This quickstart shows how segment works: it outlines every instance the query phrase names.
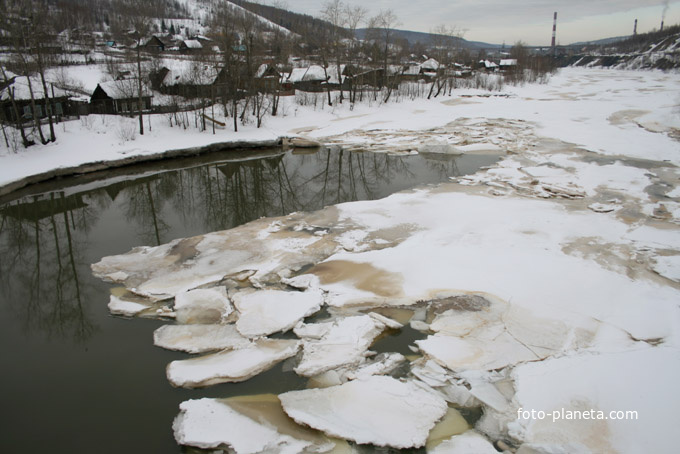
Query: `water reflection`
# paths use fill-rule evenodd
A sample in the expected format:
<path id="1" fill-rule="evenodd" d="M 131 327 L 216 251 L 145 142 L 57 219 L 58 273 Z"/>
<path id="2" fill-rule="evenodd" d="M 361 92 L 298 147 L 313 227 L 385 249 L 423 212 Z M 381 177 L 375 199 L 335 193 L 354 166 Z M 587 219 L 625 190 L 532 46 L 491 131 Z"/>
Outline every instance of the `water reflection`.
<path id="1" fill-rule="evenodd" d="M 297 211 L 312 211 L 331 204 L 382 197 L 417 185 L 444 181 L 450 176 L 473 172 L 497 159 L 493 156 L 464 156 L 460 157 L 418 156 L 399 157 L 365 152 L 350 152 L 340 149 L 325 149 L 313 154 L 301 154 L 273 152 L 263 158 L 246 160 L 222 159 L 196 166 L 195 162 L 183 160 L 184 168 L 169 170 L 145 167 L 135 176 L 136 168 L 97 181 L 92 178 L 65 180 L 61 189 L 22 197 L 0 206 L 0 291 L 27 332 L 39 330 L 51 336 L 58 336 L 83 342 L 96 332 L 97 326 L 88 316 L 84 286 L 90 285 L 89 265 L 104 255 L 123 253 L 137 245 L 157 245 L 178 238 L 231 228 L 264 216 L 278 216 Z"/>

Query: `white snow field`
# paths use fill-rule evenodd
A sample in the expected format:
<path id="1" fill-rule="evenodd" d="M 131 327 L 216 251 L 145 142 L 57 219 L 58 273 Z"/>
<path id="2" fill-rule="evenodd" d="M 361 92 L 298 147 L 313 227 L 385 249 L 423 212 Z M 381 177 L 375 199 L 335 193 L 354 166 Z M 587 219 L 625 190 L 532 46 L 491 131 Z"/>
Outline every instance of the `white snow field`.
<path id="1" fill-rule="evenodd" d="M 282 359 L 298 353 L 291 368 L 310 379 L 310 389 L 282 393 L 283 410 L 295 421 L 324 433 L 343 452 L 353 452 L 346 441 L 396 447 L 426 446 L 432 452 L 492 452 L 489 443 L 503 442 L 520 453 L 676 452 L 675 430 L 680 423 L 680 336 L 680 192 L 680 107 L 680 73 L 564 69 L 547 84 L 505 88 L 502 97 L 467 90 L 443 99 L 408 101 L 371 108 L 361 105 L 316 111 L 290 105 L 286 117 L 268 120 L 266 133 L 273 136 L 297 133 L 359 149 L 412 154 L 422 144 L 445 142 L 467 153 L 503 153 L 503 159 L 491 168 L 435 186 L 398 193 L 381 200 L 346 203 L 318 211 L 258 220 L 228 231 L 211 233 L 104 259 L 92 267 L 97 276 L 123 285 L 149 306 L 162 302 L 172 309 L 172 298 L 196 288 L 223 286 L 234 276 L 253 293 L 234 298 L 243 288 L 226 290 L 236 309 L 227 317 L 199 323 L 232 324 L 253 344 L 228 344 L 221 353 L 172 365 L 168 375 L 175 384 L 206 385 L 229 376 L 241 379 Z M 291 440 L 270 426 L 258 440 L 263 422 L 255 413 L 209 400 L 184 402 L 174 429 L 178 443 L 201 447 L 228 447 L 238 452 L 271 452 L 272 446 L 304 445 L 302 452 L 324 452 L 329 443 Z M 40 156 L 60 161 L 89 159 L 64 143 L 0 158 L 3 182 L 35 170 Z M 448 407 L 481 407 L 485 413 L 468 432 L 459 431 L 426 443 L 430 428 L 444 415 Z M 371 359 L 373 342 L 386 329 L 416 329 L 422 336 L 411 344 L 413 354 Z M 267 340 L 268 333 L 294 326 L 298 341 Z M 204 343 L 178 337 L 167 346 L 196 352 Z M 269 317 L 281 311 L 282 292 L 296 304 L 276 322 Z M 292 342 L 277 354 L 261 352 L 264 342 Z M 134 144 L 144 150 L 165 132 L 160 128 Z M 241 421 L 233 436 L 219 428 L 233 417 Z M 102 160 L 123 150 L 116 143 L 102 146 Z M 252 318 L 272 304 L 261 331 Z M 261 131 L 251 129 L 238 136 L 224 130 L 223 137 L 262 137 Z M 246 365 L 248 348 L 258 352 L 263 362 Z M 396 323 L 388 314 L 400 310 L 411 315 Z M 318 308 L 325 310 L 312 321 L 297 323 Z M 324 228 L 316 234 L 303 228 L 309 224 Z M 192 254 L 176 253 L 188 247 Z"/>

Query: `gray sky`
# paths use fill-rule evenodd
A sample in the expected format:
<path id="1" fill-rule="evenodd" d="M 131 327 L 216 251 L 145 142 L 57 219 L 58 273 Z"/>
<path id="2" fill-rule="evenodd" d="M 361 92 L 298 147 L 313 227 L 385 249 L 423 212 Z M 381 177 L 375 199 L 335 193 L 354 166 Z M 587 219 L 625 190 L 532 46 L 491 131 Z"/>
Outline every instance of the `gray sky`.
<path id="1" fill-rule="evenodd" d="M 553 13 L 558 11 L 557 41 L 562 44 L 632 34 L 634 21 L 638 18 L 638 32 L 647 32 L 659 28 L 666 4 L 665 24 L 670 25 L 680 23 L 680 1 L 624 0 L 572 0 L 568 1 L 540 0 L 509 1 L 497 0 L 377 0 L 367 1 L 343 0 L 347 4 L 356 5 L 360 4 L 369 9 L 370 15 L 375 15 L 382 9 L 392 9 L 402 24 L 397 28 L 426 32 L 441 24 L 463 30 L 465 39 L 499 44 L 504 43 L 511 44 L 519 40 L 531 45 L 549 45 L 551 41 Z M 324 0 L 268 0 L 262 2 L 270 4 L 283 3 L 288 9 L 318 17 Z"/>

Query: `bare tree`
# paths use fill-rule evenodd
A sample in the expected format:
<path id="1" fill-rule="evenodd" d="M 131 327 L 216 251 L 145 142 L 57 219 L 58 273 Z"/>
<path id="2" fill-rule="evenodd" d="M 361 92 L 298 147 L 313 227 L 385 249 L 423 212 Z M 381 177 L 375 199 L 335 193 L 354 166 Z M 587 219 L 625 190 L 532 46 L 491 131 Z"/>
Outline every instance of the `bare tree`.
<path id="1" fill-rule="evenodd" d="M 345 11 L 346 25 L 351 34 L 351 39 L 348 51 L 348 61 L 350 65 L 358 65 L 356 48 L 358 48 L 356 35 L 356 31 L 359 24 L 364 21 L 368 13 L 367 9 L 359 5 L 356 6 L 346 5 Z M 350 77 L 350 102 L 353 103 L 356 99 L 356 87 L 354 83 L 354 77 Z"/>
<path id="2" fill-rule="evenodd" d="M 323 6 L 321 13 L 323 19 L 331 24 L 328 42 L 331 48 L 333 58 L 335 62 L 340 92 L 339 102 L 342 103 L 343 99 L 341 61 L 343 52 L 342 47 L 342 36 L 341 31 L 347 22 L 347 17 L 345 13 L 347 6 L 340 0 L 328 0 Z M 329 106 L 331 104 L 329 95 Z"/>

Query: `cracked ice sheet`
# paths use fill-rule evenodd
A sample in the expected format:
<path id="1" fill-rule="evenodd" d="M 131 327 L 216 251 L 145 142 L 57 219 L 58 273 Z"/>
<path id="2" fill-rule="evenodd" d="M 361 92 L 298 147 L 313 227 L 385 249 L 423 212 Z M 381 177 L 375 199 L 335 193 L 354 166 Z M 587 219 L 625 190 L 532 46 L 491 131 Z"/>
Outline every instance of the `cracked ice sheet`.
<path id="1" fill-rule="evenodd" d="M 261 339 L 244 348 L 216 353 L 192 359 L 172 361 L 166 369 L 168 379 L 174 387 L 201 387 L 213 385 L 219 383 L 244 381 L 269 369 L 279 362 L 295 355 L 299 348 L 298 340 L 281 340 Z"/>
<path id="2" fill-rule="evenodd" d="M 297 422 L 304 424 L 322 431 L 329 435 L 355 441 L 360 444 L 370 444 L 400 448 L 419 447 L 424 445 L 430 431 L 435 424 L 446 412 L 448 408 L 443 399 L 413 382 L 402 382 L 390 377 L 375 376 L 365 379 L 360 379 L 329 388 L 292 391 L 279 395 L 284 411 Z"/>
<path id="3" fill-rule="evenodd" d="M 413 300 L 426 298 L 431 289 L 457 289 L 483 291 L 531 311 L 535 316 L 553 320 L 564 319 L 577 328 L 582 326 L 580 320 L 590 317 L 616 326 L 639 338 L 661 337 L 676 343 L 679 291 L 641 279 L 634 281 L 620 273 L 604 268 L 593 260 L 564 254 L 562 247 L 578 238 L 601 238 L 603 243 L 628 244 L 632 235 L 636 242 L 653 241 L 660 230 L 650 227 L 636 228 L 612 218 L 595 213 L 566 211 L 560 204 L 548 201 L 488 197 L 449 192 L 444 185 L 437 189 L 396 194 L 377 202 L 364 202 L 339 206 L 341 219 L 351 219 L 357 225 L 363 224 L 367 230 L 377 230 L 416 219 L 420 230 L 395 247 L 353 254 L 337 253 L 326 261 L 351 259 L 355 262 L 370 264 L 373 268 L 402 276 L 401 291 Z M 320 286 L 335 293 L 357 292 L 352 280 Z M 676 242 L 677 235 L 667 235 L 668 241 Z"/>
<path id="4" fill-rule="evenodd" d="M 680 406 L 680 395 L 675 390 L 680 380 L 680 354 L 677 349 L 669 346 L 652 347 L 642 343 L 632 344 L 630 340 L 626 352 L 624 340 L 612 350 L 598 353 L 589 351 L 517 367 L 513 373 L 517 390 L 516 398 L 519 408 L 549 412 L 565 410 L 602 411 L 608 418 L 611 411 L 637 411 L 637 419 L 620 420 L 564 419 L 553 422 L 552 415 L 543 420 L 520 419 L 510 424 L 514 435 L 530 443 L 547 446 L 564 446 L 569 442 L 577 443 L 591 452 L 615 452 L 626 453 L 655 452 L 676 452 L 676 443 L 673 436 L 680 422 L 677 410 Z"/>
<path id="5" fill-rule="evenodd" d="M 336 321 L 331 324 L 324 323 L 319 327 L 323 333 L 321 338 L 317 340 L 304 340 L 302 357 L 294 371 L 300 375 L 310 377 L 341 366 L 347 366 L 359 363 L 374 340 L 385 328 L 385 324 L 370 315 L 362 315 L 343 318 Z M 313 326 L 309 329 L 310 325 L 297 327 L 296 332 L 314 331 Z"/>
<path id="6" fill-rule="evenodd" d="M 276 290 L 258 290 L 239 292 L 232 296 L 235 305 L 240 312 L 240 316 L 236 323 L 236 327 L 241 334 L 250 338 L 268 335 L 280 331 L 285 331 L 293 327 L 302 319 L 318 311 L 323 303 L 323 294 L 317 290 L 310 290 L 303 292 L 295 292 Z"/>
<path id="7" fill-rule="evenodd" d="M 257 274 L 251 277 L 252 282 L 288 264 L 292 266 L 309 262 L 314 255 L 321 252 L 315 248 L 315 243 L 322 242 L 321 251 L 326 246 L 334 249 L 335 245 L 326 245 L 320 237 L 301 232 L 271 232 L 262 238 L 255 238 L 256 234 L 267 230 L 271 221 L 262 219 L 230 230 L 211 233 L 190 238 L 181 239 L 156 247 L 138 247 L 126 254 L 105 257 L 99 262 L 92 265 L 94 275 L 108 281 L 122 283 L 132 292 L 154 300 L 164 300 L 186 291 L 222 280 L 225 276 L 234 275 L 245 270 L 257 270 Z M 329 208 L 318 213 L 333 217 L 334 209 Z M 294 214 L 284 219 L 294 224 Z"/>

